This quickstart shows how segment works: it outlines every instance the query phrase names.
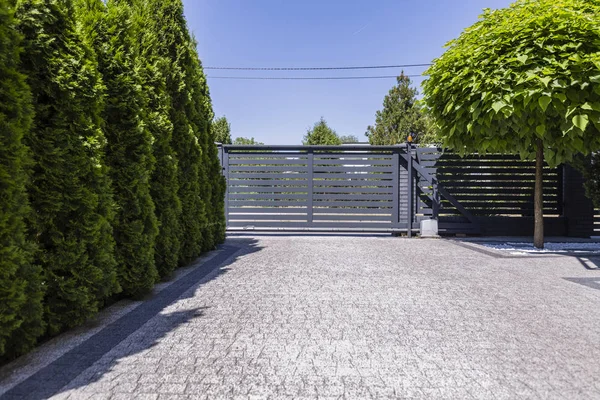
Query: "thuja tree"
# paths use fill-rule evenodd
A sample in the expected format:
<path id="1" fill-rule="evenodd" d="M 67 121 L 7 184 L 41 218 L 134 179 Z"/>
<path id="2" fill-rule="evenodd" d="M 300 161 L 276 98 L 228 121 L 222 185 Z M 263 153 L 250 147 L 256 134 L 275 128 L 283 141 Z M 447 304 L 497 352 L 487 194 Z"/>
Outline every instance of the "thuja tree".
<path id="1" fill-rule="evenodd" d="M 0 198 L 0 305 L 0 359 L 17 355 L 26 351 L 35 343 L 36 338 L 43 333 L 42 314 L 42 305 L 43 289 L 40 268 L 33 263 L 35 247 L 27 238 L 25 222 L 30 213 L 25 186 L 28 179 L 29 157 L 28 151 L 23 142 L 24 135 L 28 133 L 31 125 L 32 112 L 30 91 L 25 82 L 25 78 L 19 71 L 19 58 L 21 51 L 21 37 L 15 29 L 14 9 L 10 7 L 7 0 L 0 0 L 0 186 L 2 194 Z"/>
<path id="2" fill-rule="evenodd" d="M 81 323 L 95 313 L 107 297 L 120 290 L 116 276 L 111 221 L 113 212 L 110 185 L 103 157 L 105 139 L 100 128 L 103 85 L 90 49 L 86 46 L 76 28 L 71 0 L 20 0 L 17 9 L 20 30 L 24 36 L 24 51 L 21 58 L 21 68 L 27 74 L 32 93 L 35 116 L 30 133 L 25 135 L 26 143 L 31 148 L 34 162 L 31 182 L 28 187 L 29 197 L 34 212 L 30 225 L 31 234 L 40 248 L 36 261 L 43 267 L 46 290 L 44 301 L 44 317 L 50 334 Z"/>
<path id="3" fill-rule="evenodd" d="M 221 166 L 218 155 L 215 134 L 212 129 L 213 125 L 214 115 L 208 84 L 196 51 L 196 41 L 190 48 L 192 56 L 196 61 L 196 76 L 195 81 L 198 89 L 196 98 L 200 100 L 201 107 L 202 129 L 198 130 L 197 134 L 202 144 L 203 165 L 206 178 L 202 190 L 207 206 L 207 216 L 208 224 L 204 229 L 203 250 L 207 251 L 213 249 L 217 243 L 222 243 L 225 239 L 226 224 L 225 223 L 224 202 L 226 182 L 221 172 Z"/>
<path id="4" fill-rule="evenodd" d="M 308 130 L 303 139 L 303 145 L 341 145 L 342 143 L 341 139 L 337 134 L 335 130 L 331 129 L 323 117 L 321 117 L 319 121 L 315 123 L 313 127 Z"/>
<path id="5" fill-rule="evenodd" d="M 178 167 L 176 156 L 172 146 L 173 125 L 170 120 L 171 101 L 166 87 L 167 77 L 171 72 L 171 61 L 154 50 L 160 46 L 162 32 L 161 21 L 155 18 L 154 9 L 159 3 L 133 0 L 133 26 L 136 39 L 139 71 L 142 81 L 142 89 L 146 96 L 146 126 L 154 138 L 152 148 L 155 161 L 155 166 L 150 180 L 152 197 L 159 226 L 159 234 L 156 239 L 154 255 L 156 267 L 161 278 L 168 278 L 178 264 L 182 233 L 180 225 L 181 211 L 181 203 L 179 198 Z"/>
<path id="6" fill-rule="evenodd" d="M 154 248 L 156 236 L 158 232 L 154 206 L 150 192 L 150 178 L 154 162 L 152 151 L 152 135 L 144 123 L 146 99 L 142 89 L 137 58 L 131 8 L 127 1 L 111 0 L 105 3 L 101 0 L 77 0 L 79 19 L 86 37 L 95 51 L 99 69 L 106 87 L 106 100 L 103 112 L 103 128 L 107 142 L 105 151 L 117 210 L 113 225 L 119 281 L 125 295 L 139 297 L 150 291 L 158 277 L 154 259 Z"/>
<path id="7" fill-rule="evenodd" d="M 177 177 L 179 185 L 178 196 L 181 202 L 181 209 L 179 239 L 181 247 L 179 253 L 179 264 L 184 265 L 196 258 L 202 252 L 203 244 L 202 232 L 208 224 L 205 195 L 201 192 L 205 179 L 202 163 L 202 153 L 201 142 L 198 137 L 198 130 L 202 128 L 201 105 L 193 88 L 197 65 L 197 60 L 189 49 L 192 42 L 183 12 L 182 0 L 148 0 L 147 3 L 153 19 L 159 22 L 158 28 L 160 38 L 154 50 L 156 55 L 170 61 L 167 67 L 166 88 L 170 99 L 169 116 L 173 126 L 172 145 L 177 161 Z"/>
<path id="8" fill-rule="evenodd" d="M 444 145 L 464 154 L 468 152 L 492 152 L 519 153 L 523 159 L 536 159 L 536 171 L 534 203 L 535 224 L 534 245 L 539 248 L 543 247 L 543 165 L 545 160 L 552 167 L 571 160 L 576 153 L 585 153 L 600 148 L 600 75 L 600 0 L 519 0 L 506 9 L 485 11 L 480 20 L 447 45 L 448 49 L 427 72 L 430 76 L 424 84 L 425 100 L 439 128 Z"/>
<path id="9" fill-rule="evenodd" d="M 371 145 L 393 145 L 406 142 L 409 135 L 417 135 L 414 139 L 423 143 L 432 141 L 431 126 L 417 99 L 418 92 L 416 88 L 412 87 L 410 78 L 403 73 L 397 77 L 397 84 L 392 87 L 389 92 L 384 98 L 382 110 L 376 112 L 375 126 L 367 126 L 366 135 Z"/>

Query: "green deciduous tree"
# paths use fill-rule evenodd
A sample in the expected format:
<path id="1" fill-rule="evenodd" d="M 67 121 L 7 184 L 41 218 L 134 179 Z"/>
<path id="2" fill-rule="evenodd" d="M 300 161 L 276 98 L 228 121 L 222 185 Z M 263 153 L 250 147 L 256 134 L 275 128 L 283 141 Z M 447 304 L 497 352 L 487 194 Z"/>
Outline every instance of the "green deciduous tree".
<path id="1" fill-rule="evenodd" d="M 416 134 L 415 140 L 424 143 L 431 141 L 432 132 L 431 125 L 417 100 L 418 90 L 412 87 L 410 78 L 402 73 L 397 79 L 397 85 L 393 86 L 385 97 L 383 103 L 383 109 L 376 112 L 375 126 L 368 126 L 366 134 L 371 145 L 394 145 L 406 142 L 409 135 Z"/>
<path id="2" fill-rule="evenodd" d="M 26 220 L 30 214 L 26 191 L 28 176 L 30 154 L 23 142 L 23 137 L 29 132 L 32 118 L 31 94 L 24 77 L 19 71 L 21 47 L 21 37 L 15 29 L 14 9 L 7 0 L 0 0 L 0 192 L 0 358 L 18 355 L 28 350 L 43 332 L 42 315 L 43 288 L 40 268 L 34 264 L 34 244 L 26 238 Z"/>
<path id="3" fill-rule="evenodd" d="M 34 212 L 30 225 L 31 235 L 40 247 L 36 261 L 43 267 L 46 292 L 44 303 L 44 316 L 49 334 L 53 334 L 65 328 L 80 324 L 95 313 L 107 297 L 120 290 L 116 276 L 111 222 L 114 213 L 109 180 L 104 162 L 105 139 L 101 129 L 101 108 L 104 88 L 92 52 L 83 41 L 76 27 L 71 0 L 20 0 L 17 9 L 20 30 L 24 36 L 24 51 L 21 58 L 22 70 L 27 74 L 32 93 L 35 116 L 31 132 L 24 137 L 32 151 L 34 164 L 31 182 L 28 187 L 29 197 Z"/>
<path id="4" fill-rule="evenodd" d="M 518 0 L 508 8 L 499 10 L 485 10 L 479 21 L 447 45 L 448 49 L 426 73 L 431 76 L 424 83 L 425 98 L 445 145 L 463 154 L 467 152 L 518 152 L 523 159 L 536 158 L 535 221 L 534 245 L 543 248 L 543 223 L 542 170 L 544 159 L 551 167 L 571 160 L 576 153 L 585 153 L 600 148 L 600 6 L 599 0 Z"/>
<path id="5" fill-rule="evenodd" d="M 254 138 L 237 137 L 234 141 L 233 144 L 236 145 L 264 145 L 264 143 L 256 141 Z"/>
<path id="6" fill-rule="evenodd" d="M 312 128 L 308 129 L 303 139 L 303 145 L 339 145 L 343 143 L 340 138 L 334 130 L 329 127 L 327 123 L 323 117 L 317 122 L 316 122 Z"/>
<path id="7" fill-rule="evenodd" d="M 150 192 L 150 178 L 154 163 L 152 148 L 152 136 L 145 123 L 147 98 L 142 89 L 140 71 L 143 64 L 139 62 L 136 43 L 138 39 L 133 28 L 132 9 L 126 0 L 110 0 L 105 3 L 101 0 L 77 0 L 80 19 L 85 36 L 95 51 L 99 69 L 106 87 L 106 102 L 102 115 L 104 121 L 103 128 L 107 142 L 105 152 L 117 210 L 113 224 L 119 280 L 125 295 L 139 297 L 150 291 L 158 277 L 154 256 L 155 239 L 158 232 L 154 206 Z"/>
<path id="8" fill-rule="evenodd" d="M 212 124 L 212 130 L 214 137 L 215 142 L 223 144 L 232 144 L 231 133 L 231 126 L 226 117 L 224 116 L 214 120 Z"/>

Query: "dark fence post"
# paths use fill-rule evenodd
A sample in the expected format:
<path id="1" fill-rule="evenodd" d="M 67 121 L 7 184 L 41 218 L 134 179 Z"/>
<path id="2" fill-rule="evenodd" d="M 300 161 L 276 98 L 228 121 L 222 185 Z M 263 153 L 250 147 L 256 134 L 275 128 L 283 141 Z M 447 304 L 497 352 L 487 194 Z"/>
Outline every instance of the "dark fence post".
<path id="1" fill-rule="evenodd" d="M 568 236 L 577 237 L 589 237 L 594 235 L 594 208 L 593 203 L 586 195 L 584 185 L 584 178 L 581 173 L 571 166 L 565 165 L 563 167 L 564 191 L 563 196 L 564 198 L 563 211 L 566 218 L 566 230 Z"/>
<path id="2" fill-rule="evenodd" d="M 413 158 L 412 145 L 409 143 L 407 143 L 406 148 L 408 158 L 407 161 L 407 173 L 408 171 L 407 179 L 408 183 L 407 187 L 408 191 L 407 206 L 407 234 L 409 238 L 412 237 L 413 219 L 413 209 L 414 189 L 413 166 Z"/>
<path id="3" fill-rule="evenodd" d="M 312 149 L 309 148 L 307 158 L 308 180 L 307 184 L 308 189 L 307 206 L 307 222 L 312 224 L 313 220 L 313 212 L 314 190 L 314 153 Z"/>
<path id="4" fill-rule="evenodd" d="M 226 181 L 225 200 L 225 209 L 226 227 L 228 226 L 229 220 L 229 188 L 230 184 L 229 173 L 229 154 L 226 146 L 221 146 L 222 154 L 221 158 L 222 160 L 222 170 Z"/>

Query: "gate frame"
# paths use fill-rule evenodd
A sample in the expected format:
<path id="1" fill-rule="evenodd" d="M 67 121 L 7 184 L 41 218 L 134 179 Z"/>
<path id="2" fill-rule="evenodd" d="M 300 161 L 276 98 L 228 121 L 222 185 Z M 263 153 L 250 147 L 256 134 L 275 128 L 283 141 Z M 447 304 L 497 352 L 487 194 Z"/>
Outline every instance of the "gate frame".
<path id="1" fill-rule="evenodd" d="M 405 233 L 410 237 L 415 231 L 420 232 L 420 222 L 417 218 L 416 208 L 417 180 L 420 177 L 432 184 L 434 194 L 430 197 L 434 205 L 434 210 L 439 209 L 440 202 L 442 197 L 451 202 L 463 215 L 469 222 L 472 233 L 478 233 L 480 228 L 477 219 L 441 186 L 436 178 L 420 165 L 415 152 L 416 145 L 404 143 L 399 145 L 387 146 L 357 145 L 310 145 L 306 146 L 290 145 L 218 145 L 223 174 L 226 180 L 225 209 L 227 225 L 229 221 L 229 156 L 230 152 L 244 151 L 253 152 L 274 152 L 297 151 L 307 155 L 308 183 L 307 223 L 312 223 L 314 215 L 313 211 L 314 175 L 313 165 L 315 152 L 322 151 L 338 151 L 390 154 L 392 159 L 393 171 L 393 204 L 391 220 L 392 227 L 377 229 L 360 228 L 354 229 L 309 227 L 303 228 L 294 227 L 284 228 L 279 227 L 267 228 L 259 228 L 263 231 L 274 230 L 298 231 L 369 232 Z M 400 221 L 400 169 L 406 162 L 407 176 L 407 217 L 405 222 Z M 439 214 L 435 211 L 430 219 L 437 219 Z"/>

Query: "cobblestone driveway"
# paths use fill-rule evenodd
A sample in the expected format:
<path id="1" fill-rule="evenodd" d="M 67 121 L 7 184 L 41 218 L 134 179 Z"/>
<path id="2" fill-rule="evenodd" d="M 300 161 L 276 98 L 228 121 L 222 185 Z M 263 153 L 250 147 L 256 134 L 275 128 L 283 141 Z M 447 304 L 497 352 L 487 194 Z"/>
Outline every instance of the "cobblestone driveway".
<path id="1" fill-rule="evenodd" d="M 182 271 L 174 283 L 160 287 L 160 292 L 144 303 L 120 303 L 108 309 L 96 323 L 51 341 L 30 355 L 0 370 L 0 392 L 7 398 L 131 399 L 196 398 L 485 398 L 600 398 L 600 271 L 589 270 L 578 258 L 566 256 L 505 256 L 476 246 L 441 240 L 411 240 L 388 237 L 314 237 L 269 236 L 228 238 L 227 246 L 193 268 Z"/>

